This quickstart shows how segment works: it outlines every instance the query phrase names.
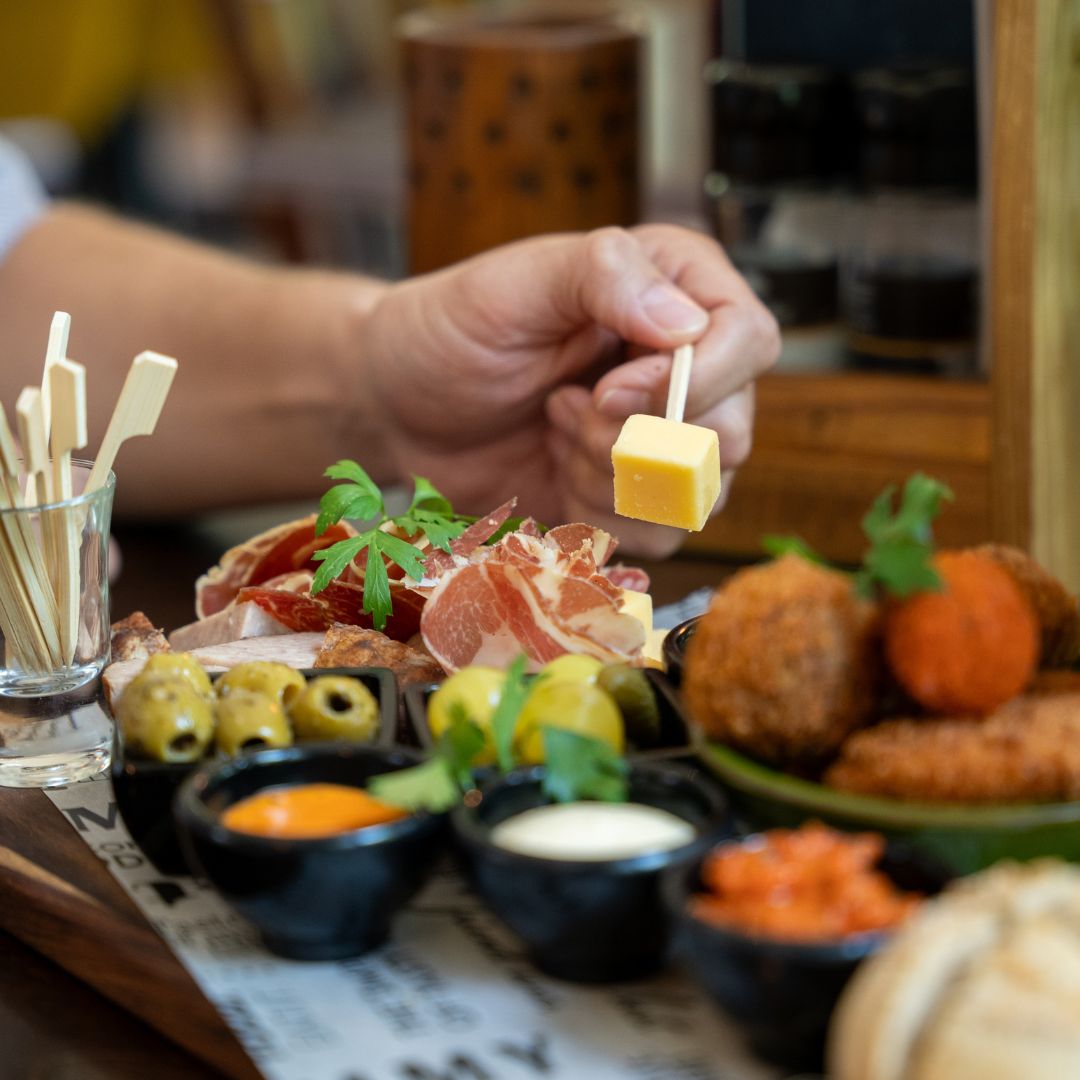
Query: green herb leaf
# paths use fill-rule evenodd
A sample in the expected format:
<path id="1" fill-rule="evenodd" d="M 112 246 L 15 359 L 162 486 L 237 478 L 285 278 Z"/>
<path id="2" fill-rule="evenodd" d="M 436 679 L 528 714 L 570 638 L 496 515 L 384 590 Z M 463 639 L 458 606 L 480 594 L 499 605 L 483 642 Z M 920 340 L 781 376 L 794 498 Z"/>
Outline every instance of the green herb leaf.
<path id="1" fill-rule="evenodd" d="M 942 587 L 940 577 L 932 566 L 933 548 L 932 522 L 939 512 L 942 501 L 953 499 L 953 493 L 945 484 L 918 472 L 907 479 L 897 510 L 892 510 L 896 488 L 889 486 L 877 497 L 862 521 L 863 530 L 871 545 L 864 557 L 862 569 L 856 577 L 856 586 L 861 595 L 870 597 L 878 586 L 900 599 L 919 591 L 938 590 Z"/>
<path id="2" fill-rule="evenodd" d="M 557 802 L 570 802 L 582 799 L 592 799 L 608 802 L 625 802 L 628 797 L 628 764 L 608 743 L 566 730 L 550 726 L 543 729 L 546 767 L 543 784 L 544 793 Z"/>
<path id="3" fill-rule="evenodd" d="M 777 558 L 787 554 L 794 554 L 812 563 L 825 565 L 825 560 L 806 543 L 801 537 L 771 534 L 763 537 L 762 542 L 763 550 L 772 557 Z"/>
<path id="4" fill-rule="evenodd" d="M 413 476 L 414 490 L 411 502 L 406 514 L 410 515 L 419 509 L 449 518 L 453 518 L 453 509 L 450 501 L 435 488 L 428 479 L 418 476 Z"/>
<path id="5" fill-rule="evenodd" d="M 341 484 L 329 489 L 320 500 L 320 511 L 316 524 L 316 535 L 321 536 L 331 524 L 335 524 L 344 518 L 365 521 L 371 520 L 379 515 L 382 509 L 382 499 L 378 493 L 372 494 L 352 484 Z"/>
<path id="6" fill-rule="evenodd" d="M 406 514 L 393 519 L 395 523 L 411 536 L 422 532 L 434 546 L 450 552 L 450 541 L 460 535 L 466 529 L 466 524 L 436 512 L 424 509 L 415 509 Z"/>
<path id="7" fill-rule="evenodd" d="M 485 749 L 487 742 L 483 731 L 476 722 L 469 718 L 461 702 L 453 702 L 450 711 L 450 723 L 438 740 L 438 752 L 443 757 L 460 787 L 465 791 L 474 786 L 472 772 L 475 761 Z"/>
<path id="8" fill-rule="evenodd" d="M 500 700 L 493 713 L 490 724 L 498 766 L 504 771 L 510 771 L 514 766 L 513 743 L 518 717 L 531 689 L 524 676 L 527 659 L 524 654 L 519 654 L 508 668 Z"/>
<path id="9" fill-rule="evenodd" d="M 392 561 L 404 570 L 413 580 L 420 580 L 424 574 L 424 555 L 416 546 L 390 533 L 378 531 L 375 545 Z"/>
<path id="10" fill-rule="evenodd" d="M 447 760 L 437 756 L 417 766 L 377 775 L 368 782 L 368 790 L 374 797 L 405 810 L 439 813 L 449 809 L 459 802 L 461 794 Z"/>
<path id="11" fill-rule="evenodd" d="M 385 626 L 387 619 L 392 612 L 392 602 L 387 571 L 379 547 L 379 542 L 374 540 L 369 545 L 364 580 L 363 610 L 372 615 L 374 629 L 381 631 Z M 386 536 L 379 532 L 377 536 Z"/>
<path id="12" fill-rule="evenodd" d="M 313 596 L 320 592 L 342 573 L 349 564 L 371 543 L 371 532 L 369 531 L 337 542 L 329 547 L 315 552 L 311 558 L 321 563 L 314 576 L 310 591 Z"/>

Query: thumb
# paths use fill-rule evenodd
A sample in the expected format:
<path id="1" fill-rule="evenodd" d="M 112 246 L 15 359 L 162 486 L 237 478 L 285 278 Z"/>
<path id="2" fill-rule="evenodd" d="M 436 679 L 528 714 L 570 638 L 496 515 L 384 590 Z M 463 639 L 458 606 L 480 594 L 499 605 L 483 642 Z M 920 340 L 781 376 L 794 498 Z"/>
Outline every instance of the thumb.
<path id="1" fill-rule="evenodd" d="M 635 238 L 623 229 L 612 227 L 598 230 L 577 239 L 578 250 L 566 253 L 566 263 L 554 280 L 562 295 L 562 302 L 578 316 L 597 322 L 629 342 L 662 350 L 699 338 L 708 326 L 708 313 L 662 273 L 647 255 Z"/>

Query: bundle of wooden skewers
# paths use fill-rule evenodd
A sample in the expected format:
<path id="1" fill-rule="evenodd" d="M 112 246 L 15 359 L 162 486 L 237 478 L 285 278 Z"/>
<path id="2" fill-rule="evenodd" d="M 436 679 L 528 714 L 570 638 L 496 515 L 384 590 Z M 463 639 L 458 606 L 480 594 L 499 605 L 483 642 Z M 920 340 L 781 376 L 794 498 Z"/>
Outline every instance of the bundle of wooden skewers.
<path id="1" fill-rule="evenodd" d="M 81 492 L 73 492 L 72 453 L 87 447 L 86 398 L 86 369 L 66 357 L 71 317 L 57 311 L 51 325 L 41 387 L 25 387 L 15 406 L 20 454 L 5 410 L 0 402 L 0 628 L 4 636 L 8 663 L 29 674 L 43 674 L 73 666 L 78 646 L 82 584 L 81 543 L 89 509 L 86 502 L 49 508 L 100 489 L 107 481 L 119 447 L 129 437 L 153 433 L 177 368 L 176 360 L 147 350 L 134 359 L 99 449 Z"/>

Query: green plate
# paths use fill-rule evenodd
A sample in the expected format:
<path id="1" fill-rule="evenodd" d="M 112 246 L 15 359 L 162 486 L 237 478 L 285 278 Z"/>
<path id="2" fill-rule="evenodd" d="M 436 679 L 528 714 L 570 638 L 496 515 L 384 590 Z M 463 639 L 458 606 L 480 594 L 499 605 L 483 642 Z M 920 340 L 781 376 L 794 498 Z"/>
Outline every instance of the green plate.
<path id="1" fill-rule="evenodd" d="M 710 742 L 696 734 L 696 748 L 702 760 L 727 788 L 737 815 L 749 828 L 793 827 L 809 819 L 818 819 L 842 829 L 878 831 L 926 853 L 955 874 L 969 874 L 1003 859 L 1027 860 L 1051 855 L 1080 863 L 1080 801 L 992 806 L 923 804 L 846 793 L 769 768 L 727 747 Z"/>

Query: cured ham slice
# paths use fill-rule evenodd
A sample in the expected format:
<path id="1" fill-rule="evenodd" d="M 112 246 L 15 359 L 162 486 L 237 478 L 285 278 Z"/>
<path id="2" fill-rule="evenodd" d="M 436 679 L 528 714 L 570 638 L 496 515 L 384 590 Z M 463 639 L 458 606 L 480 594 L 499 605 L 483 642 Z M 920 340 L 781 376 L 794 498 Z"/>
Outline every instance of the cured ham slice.
<path id="1" fill-rule="evenodd" d="M 644 593 L 648 592 L 650 581 L 648 573 L 641 568 L 628 566 L 620 563 L 612 566 L 604 567 L 602 573 L 615 585 L 620 588 Z"/>
<path id="2" fill-rule="evenodd" d="M 425 561 L 425 578 L 435 578 L 465 559 L 489 540 L 506 522 L 516 505 L 517 499 L 513 498 L 488 515 L 477 520 L 456 538 L 450 542 L 450 553 L 440 549 L 434 549 Z"/>
<path id="3" fill-rule="evenodd" d="M 169 643 L 172 649 L 182 651 L 248 638 L 285 634 L 293 632 L 293 628 L 278 619 L 254 602 L 234 604 L 212 616 L 186 625 L 175 630 L 169 635 Z"/>
<path id="4" fill-rule="evenodd" d="M 205 618 L 222 610 L 235 600 L 241 588 L 264 584 L 281 576 L 303 570 L 315 570 L 316 564 L 312 558 L 314 553 L 356 533 L 346 521 L 330 526 L 322 536 L 315 536 L 316 514 L 269 530 L 227 551 L 217 565 L 196 581 L 196 613 L 198 618 Z"/>
<path id="5" fill-rule="evenodd" d="M 507 535 L 494 546 L 473 553 L 468 564 L 447 569 L 432 590 L 421 618 L 421 631 L 427 649 L 450 672 L 473 663 L 504 666 L 522 651 L 527 656 L 529 670 L 536 670 L 546 662 L 568 652 L 583 652 L 607 661 L 639 660 L 645 641 L 644 628 L 635 617 L 622 613 L 622 590 L 598 571 L 598 564 L 609 557 L 615 546 L 608 534 L 585 525 L 572 525 L 553 530 L 542 538 L 516 532 Z"/>

